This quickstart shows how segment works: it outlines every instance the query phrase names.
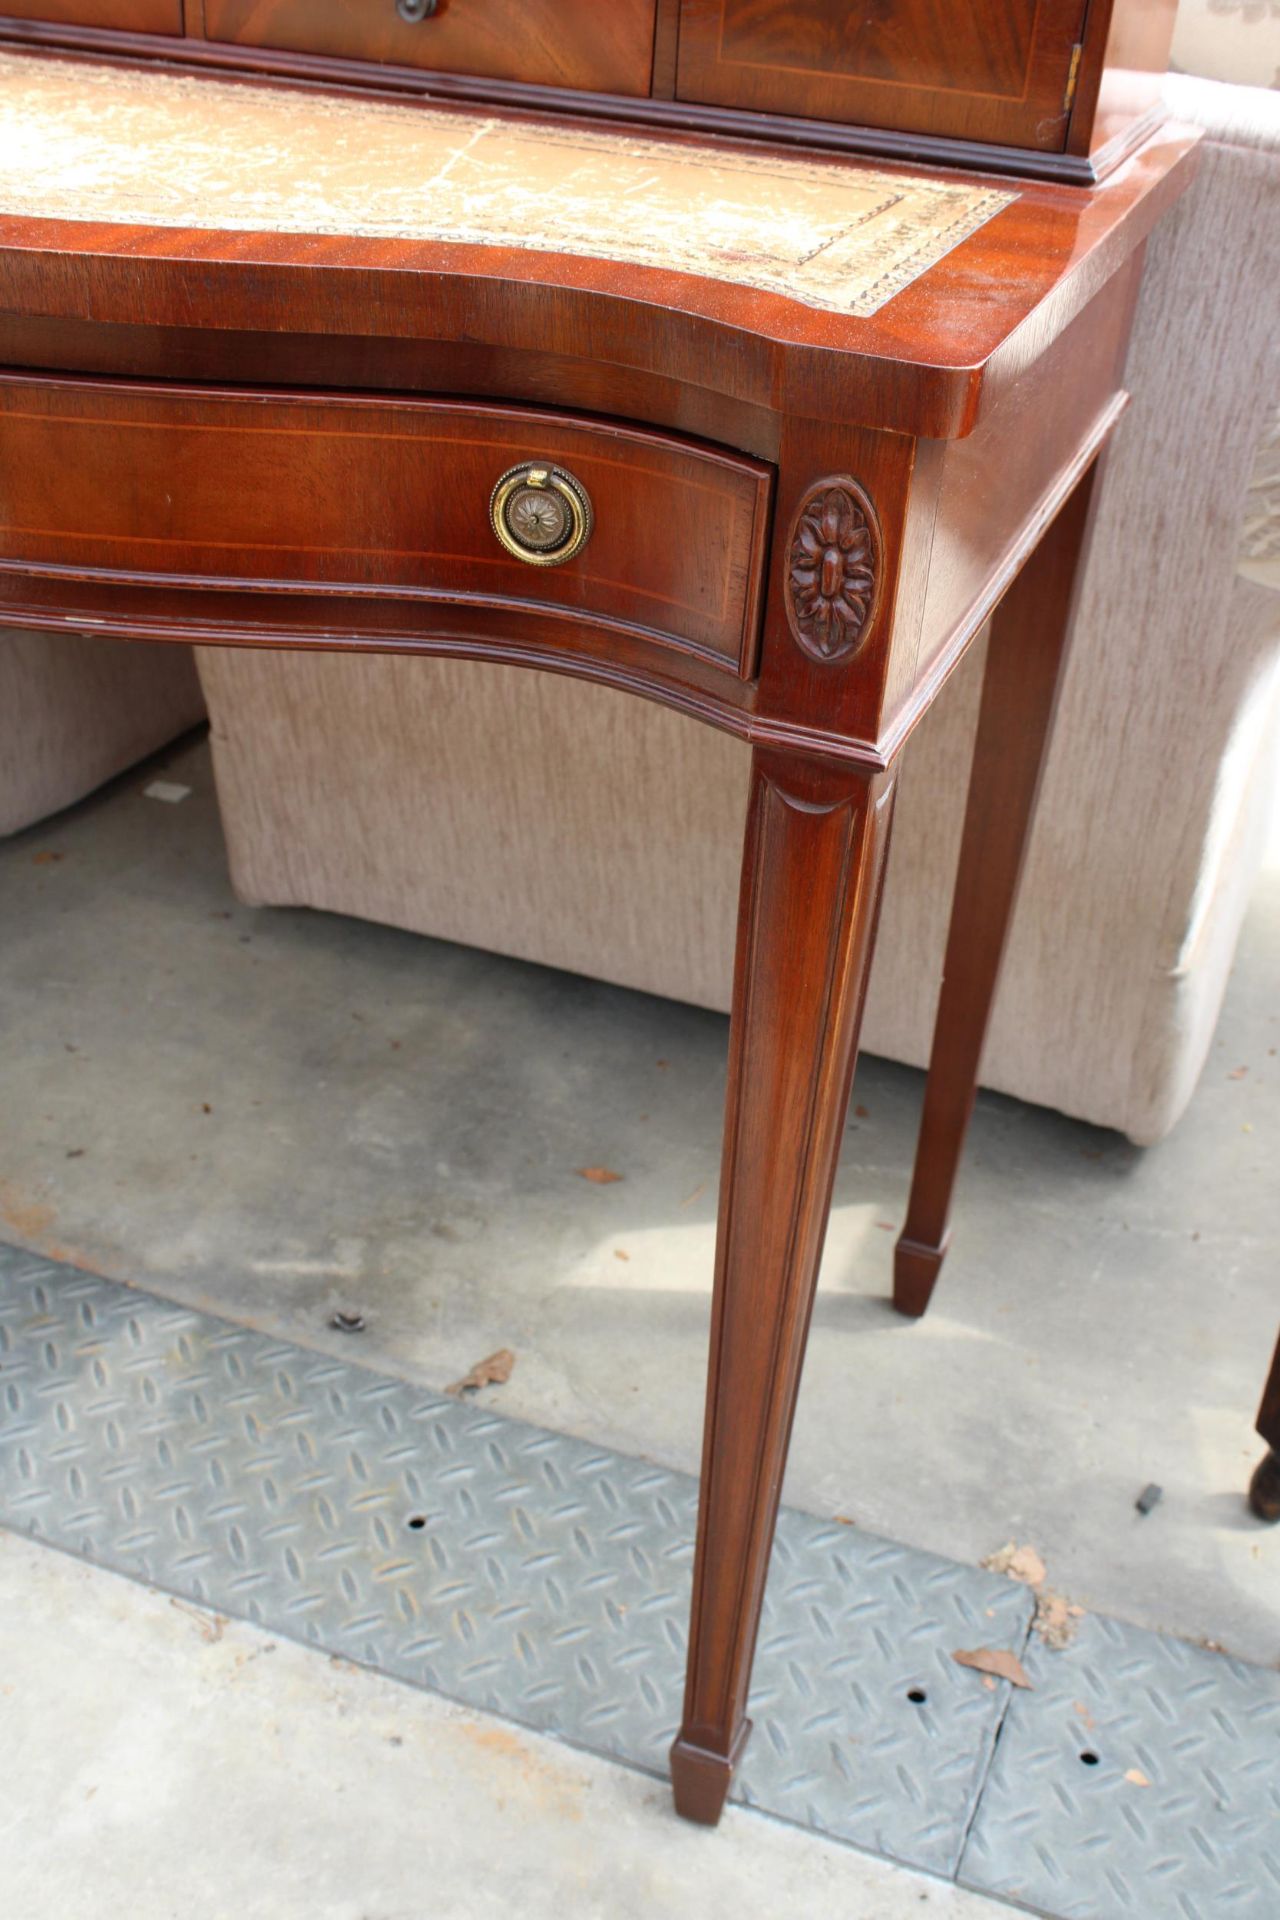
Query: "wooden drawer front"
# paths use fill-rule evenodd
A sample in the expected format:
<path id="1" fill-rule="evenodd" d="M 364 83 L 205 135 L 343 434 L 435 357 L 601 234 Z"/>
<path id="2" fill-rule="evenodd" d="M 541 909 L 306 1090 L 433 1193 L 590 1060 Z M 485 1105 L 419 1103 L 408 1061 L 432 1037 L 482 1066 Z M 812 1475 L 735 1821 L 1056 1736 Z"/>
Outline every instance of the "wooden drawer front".
<path id="1" fill-rule="evenodd" d="M 769 469 L 753 461 L 654 433 L 526 410 L 456 403 L 136 386 L 0 376 L 0 569 L 211 591 L 251 587 L 278 594 L 370 596 L 482 607 L 526 607 L 654 638 L 748 676 L 752 672 L 768 505 Z M 490 493 L 506 469 L 533 460 L 561 465 L 585 486 L 594 507 L 595 529 L 579 557 L 557 566 L 533 566 L 504 552 L 489 523 Z"/>
<path id="2" fill-rule="evenodd" d="M 973 0 L 966 6 L 939 7 L 934 0 L 740 0 L 682 0 L 677 95 L 683 100 L 1044 149 L 1060 149 L 1065 144 L 1073 51 L 1082 27 L 1086 0 Z"/>
<path id="3" fill-rule="evenodd" d="M 0 0 L 0 17 L 145 33 L 179 35 L 183 34 L 183 0 Z"/>
<path id="4" fill-rule="evenodd" d="M 552 86 L 642 96 L 650 89 L 656 0 L 486 0 L 440 0 L 434 15 L 412 23 L 401 19 L 394 0 L 204 0 L 205 33 L 209 40 L 350 59 L 373 61 Z"/>

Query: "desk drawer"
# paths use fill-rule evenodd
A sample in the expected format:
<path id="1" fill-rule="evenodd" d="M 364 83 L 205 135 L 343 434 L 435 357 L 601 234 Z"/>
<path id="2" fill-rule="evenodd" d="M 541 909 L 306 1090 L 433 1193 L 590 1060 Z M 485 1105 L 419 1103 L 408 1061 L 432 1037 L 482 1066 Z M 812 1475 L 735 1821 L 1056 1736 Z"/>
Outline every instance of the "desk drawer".
<path id="1" fill-rule="evenodd" d="M 519 639 L 520 609 L 573 624 L 643 635 L 749 677 L 753 671 L 771 470 L 755 461 L 656 432 L 534 410 L 455 402 L 185 388 L 0 375 L 0 568 L 6 573 L 201 591 L 211 603 L 232 592 L 423 603 L 412 617 L 429 630 L 432 605 L 512 610 L 512 640 Z M 560 469 L 585 492 L 595 522 L 581 552 L 556 564 L 563 542 L 539 549 L 540 520 L 575 507 L 567 491 L 546 500 Z M 532 562 L 506 550 L 490 518 L 496 483 L 516 467 L 537 467 L 551 476 L 522 505 L 520 480 L 507 498 L 517 535 L 528 532 Z"/>
<path id="2" fill-rule="evenodd" d="M 930 0 L 720 0 L 682 0 L 676 97 L 683 100 L 1042 149 L 1061 149 L 1066 139 L 1069 100 L 1085 13 L 1085 0 L 971 0 L 968 5 L 941 6 Z"/>
<path id="3" fill-rule="evenodd" d="M 468 0 L 439 0 L 433 11 L 415 19 L 425 0 L 386 0 L 204 0 L 205 35 L 211 41 L 423 68 L 552 86 L 629 95 L 649 94 L 657 0 Z"/>

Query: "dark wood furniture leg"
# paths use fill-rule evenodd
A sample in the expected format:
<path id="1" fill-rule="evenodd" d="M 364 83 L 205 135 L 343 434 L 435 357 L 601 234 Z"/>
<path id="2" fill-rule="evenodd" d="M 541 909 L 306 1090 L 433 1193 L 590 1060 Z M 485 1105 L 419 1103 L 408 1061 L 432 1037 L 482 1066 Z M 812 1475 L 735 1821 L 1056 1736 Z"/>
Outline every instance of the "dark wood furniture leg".
<path id="1" fill-rule="evenodd" d="M 1269 1375 L 1257 1416 L 1256 1426 L 1269 1451 L 1259 1463 L 1253 1475 L 1249 1492 L 1250 1507 L 1258 1517 L 1272 1523 L 1280 1521 L 1280 1338 L 1278 1338 Z"/>
<path id="2" fill-rule="evenodd" d="M 741 890 L 698 1533 L 684 1715 L 670 1758 L 677 1811 L 707 1825 L 718 1821 L 749 1728 L 745 1707 L 780 1491 L 853 1071 L 891 817 L 894 777 L 757 749 L 754 755 Z"/>
<path id="3" fill-rule="evenodd" d="M 1006 593 L 992 621 L 954 898 L 907 1218 L 895 1250 L 893 1304 L 904 1316 L 917 1317 L 925 1313 L 946 1252 L 953 1188 L 976 1095 L 979 1067 L 1031 828 L 1068 643 L 1097 464 L 1083 477 Z"/>

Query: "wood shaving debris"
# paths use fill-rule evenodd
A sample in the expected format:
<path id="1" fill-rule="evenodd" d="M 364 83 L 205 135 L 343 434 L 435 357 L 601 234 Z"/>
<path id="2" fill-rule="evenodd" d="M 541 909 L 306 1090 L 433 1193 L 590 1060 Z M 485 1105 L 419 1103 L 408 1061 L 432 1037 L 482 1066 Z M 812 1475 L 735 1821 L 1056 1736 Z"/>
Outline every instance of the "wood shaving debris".
<path id="1" fill-rule="evenodd" d="M 594 1166 L 579 1168 L 575 1170 L 580 1177 L 594 1184 L 605 1185 L 621 1181 L 625 1177 L 617 1172 L 605 1167 Z"/>
<path id="2" fill-rule="evenodd" d="M 498 1350 L 475 1364 L 464 1377 L 443 1389 L 447 1395 L 458 1396 L 464 1392 L 476 1390 L 491 1384 L 505 1384 L 510 1378 L 517 1358 L 512 1350 L 503 1348 Z"/>
<path id="3" fill-rule="evenodd" d="M 170 1605 L 193 1620 L 204 1642 L 211 1645 L 220 1641 L 227 1623 L 225 1615 L 207 1613 L 190 1605 L 177 1597 L 170 1597 Z"/>
<path id="4" fill-rule="evenodd" d="M 1078 1620 L 1083 1616 L 1084 1610 L 1053 1591 L 1046 1589 L 1037 1594 L 1037 1605 L 1032 1629 L 1046 1646 L 1059 1652 L 1072 1644 L 1075 1638 Z"/>
<path id="5" fill-rule="evenodd" d="M 982 1560 L 981 1565 L 989 1571 L 1004 1575 L 1029 1587 L 1035 1595 L 1036 1603 L 1033 1630 L 1045 1645 L 1055 1650 L 1062 1650 L 1074 1641 L 1077 1620 L 1083 1616 L 1083 1610 L 1046 1585 L 1047 1571 L 1043 1558 L 1035 1547 L 1010 1541 L 1004 1547 Z"/>
<path id="6" fill-rule="evenodd" d="M 1036 1548 L 1030 1544 L 1021 1546 L 1011 1541 L 998 1551 L 981 1560 L 982 1567 L 995 1573 L 1001 1574 L 1034 1588 L 1041 1586 L 1047 1577 L 1047 1570 L 1044 1561 Z"/>
<path id="7" fill-rule="evenodd" d="M 1009 1650 L 984 1648 L 953 1651 L 952 1658 L 956 1663 L 984 1674 L 1007 1680 L 1017 1687 L 1030 1690 L 1032 1683 L 1018 1657 Z"/>

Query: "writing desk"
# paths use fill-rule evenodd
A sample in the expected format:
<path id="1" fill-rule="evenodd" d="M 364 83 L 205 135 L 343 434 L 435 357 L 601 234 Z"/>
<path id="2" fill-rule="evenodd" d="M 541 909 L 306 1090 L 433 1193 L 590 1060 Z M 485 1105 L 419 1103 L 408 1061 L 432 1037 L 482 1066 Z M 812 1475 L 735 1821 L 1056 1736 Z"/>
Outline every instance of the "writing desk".
<path id="1" fill-rule="evenodd" d="M 1097 461 L 1123 407 L 1122 365 L 1147 234 L 1189 178 L 1192 137 L 1165 127 L 1096 188 L 917 170 L 689 134 L 626 131 L 491 107 L 413 104 L 13 51 L 0 56 L 0 554 L 0 621 L 146 641 L 454 654 L 581 676 L 676 707 L 752 743 L 686 1705 L 671 1763 L 679 1811 L 714 1823 L 748 1731 L 745 1704 L 770 1547 L 854 1061 L 902 747 L 981 625 L 996 610 L 919 1160 L 897 1266 L 896 1304 L 920 1313 L 943 1258 L 949 1201 L 1054 705 Z"/>

